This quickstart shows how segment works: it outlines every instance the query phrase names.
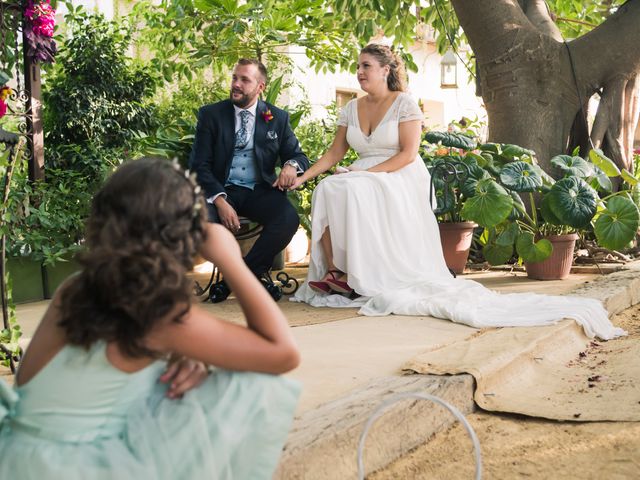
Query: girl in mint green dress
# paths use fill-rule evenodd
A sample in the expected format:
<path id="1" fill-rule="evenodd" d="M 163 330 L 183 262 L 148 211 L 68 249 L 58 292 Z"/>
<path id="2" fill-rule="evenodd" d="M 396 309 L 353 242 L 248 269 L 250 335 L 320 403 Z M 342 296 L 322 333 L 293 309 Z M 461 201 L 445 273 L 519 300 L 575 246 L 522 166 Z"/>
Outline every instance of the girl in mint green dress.
<path id="1" fill-rule="evenodd" d="M 143 159 L 122 165 L 95 197 L 86 235 L 87 251 L 81 259 L 83 270 L 60 287 L 40 324 L 21 363 L 14 389 L 0 381 L 0 478 L 49 480 L 150 479 L 269 479 L 273 474 L 291 423 L 299 392 L 298 384 L 278 375 L 298 366 L 298 353 L 284 316 L 257 279 L 247 270 L 234 237 L 222 226 L 205 223 L 203 201 L 191 179 L 164 159 Z M 191 282 L 186 278 L 196 251 L 219 266 L 243 307 L 248 327 L 226 323 L 191 304 Z"/>

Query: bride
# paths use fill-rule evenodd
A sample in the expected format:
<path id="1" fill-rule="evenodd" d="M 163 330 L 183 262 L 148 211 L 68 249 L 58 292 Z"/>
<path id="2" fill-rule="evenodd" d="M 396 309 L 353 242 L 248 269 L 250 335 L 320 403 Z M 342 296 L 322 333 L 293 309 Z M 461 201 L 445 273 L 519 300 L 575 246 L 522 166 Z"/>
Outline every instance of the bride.
<path id="1" fill-rule="evenodd" d="M 358 82 L 367 95 L 349 102 L 340 113 L 335 140 L 327 152 L 289 188 L 294 189 L 337 164 L 352 147 L 360 157 L 347 170 L 337 166 L 335 174 L 321 181 L 315 189 L 312 200 L 312 242 L 308 278 L 292 300 L 316 306 L 341 307 L 361 307 L 359 313 L 366 315 L 428 315 L 478 327 L 550 325 L 564 318 L 572 318 L 582 325 L 587 335 L 610 339 L 625 334 L 624 330 L 613 327 L 600 301 L 584 298 L 530 294 L 502 294 L 490 290 L 475 281 L 453 278 L 444 261 L 436 219 L 429 206 L 429 173 L 418 154 L 423 114 L 411 96 L 405 92 L 404 67 L 401 59 L 387 46 L 371 44 L 361 50 L 357 70 Z"/>

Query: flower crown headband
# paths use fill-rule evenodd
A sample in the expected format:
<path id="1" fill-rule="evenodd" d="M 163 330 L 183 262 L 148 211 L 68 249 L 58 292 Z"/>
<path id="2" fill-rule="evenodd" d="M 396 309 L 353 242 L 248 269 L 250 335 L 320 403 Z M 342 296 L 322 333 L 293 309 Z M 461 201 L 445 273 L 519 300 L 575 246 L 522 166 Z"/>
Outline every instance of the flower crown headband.
<path id="1" fill-rule="evenodd" d="M 201 188 L 196 179 L 196 174 L 189 171 L 188 169 L 184 170 L 180 165 L 177 159 L 178 158 L 174 158 L 171 163 L 175 171 L 188 182 L 192 189 L 193 193 L 193 204 L 192 217 L 196 219 L 199 215 L 202 208 L 202 203 L 200 194 L 201 192 Z"/>

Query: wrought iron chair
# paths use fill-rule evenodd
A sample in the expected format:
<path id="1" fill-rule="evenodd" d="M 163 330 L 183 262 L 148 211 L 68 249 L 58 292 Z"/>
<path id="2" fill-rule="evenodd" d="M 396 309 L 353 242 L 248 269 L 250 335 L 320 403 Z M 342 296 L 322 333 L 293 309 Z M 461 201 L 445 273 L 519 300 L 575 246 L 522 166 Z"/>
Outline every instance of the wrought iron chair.
<path id="1" fill-rule="evenodd" d="M 274 284 L 278 283 L 284 294 L 294 294 L 299 287 L 299 283 L 297 279 L 291 276 L 283 270 L 276 274 L 276 282 L 272 279 L 271 272 L 267 272 L 264 281 Z M 259 236 L 262 230 L 261 225 L 252 221 L 245 217 L 239 217 L 240 223 L 240 230 L 233 235 L 238 241 L 250 239 Z M 197 281 L 195 282 L 194 291 L 197 296 L 202 296 L 208 293 L 213 285 L 221 280 L 221 273 L 218 268 L 214 265 L 211 275 L 205 287 L 202 287 Z M 207 296 L 203 301 L 209 300 Z"/>

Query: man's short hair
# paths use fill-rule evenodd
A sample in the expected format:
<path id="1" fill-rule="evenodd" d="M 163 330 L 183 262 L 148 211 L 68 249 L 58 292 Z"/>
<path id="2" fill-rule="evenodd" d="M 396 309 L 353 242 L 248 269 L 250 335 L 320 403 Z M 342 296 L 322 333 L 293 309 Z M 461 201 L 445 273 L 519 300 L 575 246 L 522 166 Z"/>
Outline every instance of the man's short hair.
<path id="1" fill-rule="evenodd" d="M 257 68 L 265 84 L 267 83 L 268 77 L 267 69 L 265 65 L 260 61 L 255 59 L 242 58 L 238 60 L 237 65 L 255 65 Z"/>

